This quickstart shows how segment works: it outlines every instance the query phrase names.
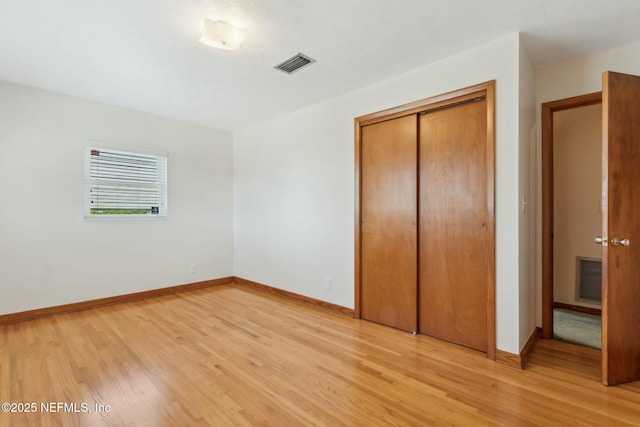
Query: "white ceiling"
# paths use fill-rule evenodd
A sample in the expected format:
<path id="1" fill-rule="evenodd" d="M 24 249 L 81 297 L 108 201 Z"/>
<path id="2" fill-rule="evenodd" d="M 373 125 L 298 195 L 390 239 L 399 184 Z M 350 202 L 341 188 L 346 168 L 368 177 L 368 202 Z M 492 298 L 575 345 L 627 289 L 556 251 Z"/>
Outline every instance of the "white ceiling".
<path id="1" fill-rule="evenodd" d="M 0 79 L 102 102 L 180 119 L 219 129 L 235 130 L 359 88 L 517 31 L 521 31 L 534 63 L 541 66 L 576 56 L 640 41 L 640 0 L 0 0 Z M 196 42 L 205 17 L 225 20 L 247 28 L 246 40 L 239 51 L 218 50 Z M 316 63 L 290 76 L 271 67 L 299 52 L 316 59 Z"/>

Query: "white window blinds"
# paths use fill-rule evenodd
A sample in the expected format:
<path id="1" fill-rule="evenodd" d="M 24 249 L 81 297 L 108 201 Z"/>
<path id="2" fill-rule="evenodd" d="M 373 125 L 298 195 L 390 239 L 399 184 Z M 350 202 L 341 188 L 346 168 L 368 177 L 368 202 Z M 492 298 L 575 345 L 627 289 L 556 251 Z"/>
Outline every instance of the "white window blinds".
<path id="1" fill-rule="evenodd" d="M 167 218 L 167 154 L 135 149 L 116 148 L 102 144 L 87 144 L 85 151 L 85 178 L 86 182 L 85 207 L 85 219 L 106 219 Z"/>

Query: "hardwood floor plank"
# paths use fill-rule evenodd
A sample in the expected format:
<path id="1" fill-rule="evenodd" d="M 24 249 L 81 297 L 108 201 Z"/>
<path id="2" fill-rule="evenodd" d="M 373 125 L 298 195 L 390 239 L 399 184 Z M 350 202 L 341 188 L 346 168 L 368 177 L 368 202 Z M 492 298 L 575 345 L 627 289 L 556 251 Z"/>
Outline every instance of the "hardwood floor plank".
<path id="1" fill-rule="evenodd" d="M 85 425 L 138 426 L 142 425 L 227 426 L 281 425 L 294 426 L 385 426 L 448 425 L 511 426 L 604 425 L 628 426 L 640 424 L 640 383 L 605 388 L 599 382 L 599 351 L 543 339 L 537 343 L 524 372 L 487 360 L 482 353 L 420 335 L 415 335 L 304 305 L 245 287 L 221 286 L 0 326 L 0 402 L 38 403 L 36 413 L 0 413 L 0 426 L 76 426 Z M 44 412 L 40 403 L 86 404 L 91 412 Z M 110 411 L 96 412 L 95 404 L 110 405 Z"/>

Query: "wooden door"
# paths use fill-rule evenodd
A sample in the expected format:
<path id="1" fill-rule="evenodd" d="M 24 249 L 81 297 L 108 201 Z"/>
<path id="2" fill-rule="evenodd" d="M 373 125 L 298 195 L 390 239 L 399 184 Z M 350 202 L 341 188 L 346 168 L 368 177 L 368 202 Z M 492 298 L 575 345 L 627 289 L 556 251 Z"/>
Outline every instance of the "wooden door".
<path id="1" fill-rule="evenodd" d="M 420 115 L 419 180 L 420 195 L 419 200 L 419 332 L 482 351 L 487 352 L 487 319 L 489 260 L 488 204 L 487 191 L 487 103 L 485 98 L 425 113 Z"/>
<path id="2" fill-rule="evenodd" d="M 416 114 L 365 126 L 361 130 L 361 318 L 413 332 L 417 330 L 417 139 L 417 119 Z"/>
<path id="3" fill-rule="evenodd" d="M 608 242 L 602 249 L 602 289 L 603 293 L 602 310 L 602 380 L 605 385 L 612 385 L 640 379 L 640 77 L 610 72 L 603 75 L 603 226 L 603 235 Z"/>

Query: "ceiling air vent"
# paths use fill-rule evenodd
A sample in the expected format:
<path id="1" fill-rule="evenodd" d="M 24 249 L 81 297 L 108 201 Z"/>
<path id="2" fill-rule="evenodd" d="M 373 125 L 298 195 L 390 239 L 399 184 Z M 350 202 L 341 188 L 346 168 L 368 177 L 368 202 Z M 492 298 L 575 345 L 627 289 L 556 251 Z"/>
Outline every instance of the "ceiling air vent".
<path id="1" fill-rule="evenodd" d="M 308 56 L 299 53 L 277 65 L 274 68 L 284 72 L 290 74 L 316 61 Z"/>

